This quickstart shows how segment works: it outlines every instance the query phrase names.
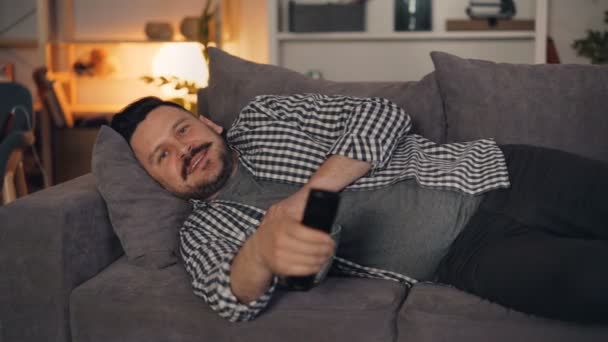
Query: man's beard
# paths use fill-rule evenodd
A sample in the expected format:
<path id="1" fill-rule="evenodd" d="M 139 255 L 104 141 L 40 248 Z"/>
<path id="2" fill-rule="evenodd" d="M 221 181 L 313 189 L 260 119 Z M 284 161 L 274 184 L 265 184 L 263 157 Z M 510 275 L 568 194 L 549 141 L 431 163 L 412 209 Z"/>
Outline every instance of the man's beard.
<path id="1" fill-rule="evenodd" d="M 179 194 L 179 196 L 188 199 L 192 198 L 193 199 L 205 200 L 220 190 L 227 182 L 232 172 L 234 163 L 233 159 L 232 150 L 226 145 L 225 141 L 221 141 L 220 157 L 221 165 L 221 169 L 218 175 L 213 179 L 207 180 L 205 181 L 194 189 L 190 191 Z M 202 145 L 192 151 L 191 156 L 184 165 L 184 168 L 187 168 L 193 156 L 202 149 L 209 148 L 209 145 Z"/>

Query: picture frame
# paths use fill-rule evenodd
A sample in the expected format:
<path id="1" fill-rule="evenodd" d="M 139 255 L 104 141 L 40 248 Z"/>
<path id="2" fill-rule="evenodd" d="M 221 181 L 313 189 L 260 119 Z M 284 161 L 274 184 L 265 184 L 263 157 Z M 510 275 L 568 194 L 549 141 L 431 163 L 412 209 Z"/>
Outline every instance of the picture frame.
<path id="1" fill-rule="evenodd" d="M 0 81 L 2 81 L 7 82 L 5 81 L 11 82 L 15 80 L 14 76 L 14 63 L 0 62 Z"/>

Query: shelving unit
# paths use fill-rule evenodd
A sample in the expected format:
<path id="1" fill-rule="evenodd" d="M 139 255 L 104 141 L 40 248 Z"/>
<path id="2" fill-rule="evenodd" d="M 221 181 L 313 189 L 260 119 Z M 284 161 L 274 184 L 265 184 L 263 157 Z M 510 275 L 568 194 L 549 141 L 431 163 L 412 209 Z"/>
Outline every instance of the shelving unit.
<path id="1" fill-rule="evenodd" d="M 139 77 L 151 73 L 143 57 L 150 56 L 159 45 L 167 43 L 193 43 L 185 40 L 159 41 L 133 38 L 119 39 L 114 36 L 101 34 L 92 38 L 81 39 L 77 32 L 75 22 L 78 14 L 76 5 L 83 5 L 75 0 L 37 0 L 39 40 L 27 43 L 37 46 L 40 57 L 38 65 L 47 67 L 49 77 L 60 84 L 66 96 L 66 109 L 72 113 L 75 119 L 87 119 L 118 112 L 127 103 L 138 97 L 150 95 L 164 96 L 157 86 L 145 84 Z M 55 181 L 64 181 L 89 169 L 91 151 L 97 131 L 97 127 L 80 127 L 73 129 L 53 130 L 50 116 L 43 115 L 40 123 L 42 134 L 41 141 L 50 142 L 42 145 L 41 157 L 48 179 L 44 182 L 50 186 Z M 79 76 L 74 71 L 73 64 L 85 53 L 93 48 L 103 48 L 113 52 L 117 49 L 120 53 L 117 58 L 122 66 L 128 57 L 135 56 L 135 60 L 128 59 L 125 67 L 110 76 L 101 77 L 95 76 Z M 132 68 L 142 66 L 134 72 Z"/>
<path id="2" fill-rule="evenodd" d="M 288 24 L 287 0 L 267 0 L 268 20 L 268 46 L 270 63 L 305 73 L 311 70 L 318 70 L 328 79 L 339 81 L 400 81 L 417 80 L 434 69 L 429 56 L 430 51 L 440 50 L 464 57 L 485 59 L 500 62 L 523 63 L 544 63 L 546 47 L 548 0 L 516 0 L 521 19 L 534 20 L 534 30 L 521 30 L 447 31 L 446 26 L 447 19 L 466 19 L 465 9 L 468 4 L 468 0 L 433 1 L 433 31 L 393 31 L 394 0 L 367 1 L 366 31 L 358 32 L 297 33 L 287 31 Z"/>
<path id="3" fill-rule="evenodd" d="M 195 43 L 198 41 L 188 40 L 154 40 L 132 39 L 98 39 L 94 40 L 88 39 L 76 39 L 74 40 L 68 40 L 52 42 L 52 43 L 75 44 L 87 45 L 110 44 L 142 44 L 165 43 Z"/>
<path id="4" fill-rule="evenodd" d="M 124 39 L 111 30 L 96 34 L 91 25 L 99 25 L 100 21 L 90 24 L 85 18 L 91 14 L 87 7 L 72 0 L 56 0 L 56 11 L 61 15 L 55 22 L 55 26 L 45 43 L 45 59 L 50 77 L 62 83 L 71 110 L 77 118 L 87 118 L 98 113 L 110 113 L 117 112 L 127 103 L 139 97 L 150 95 L 165 97 L 158 86 L 146 84 L 139 77 L 152 74 L 149 67 L 154 55 L 164 43 L 197 43 L 194 41 L 181 39 L 178 33 L 176 39 L 164 41 L 144 39 L 142 22 L 142 32 L 134 35 L 134 31 L 123 31 Z M 73 70 L 74 63 L 95 48 L 104 49 L 119 65 L 115 74 L 103 77 L 93 76 L 79 76 Z M 214 0 L 218 5 L 215 23 L 217 45 L 221 46 L 224 40 L 230 40 L 232 22 L 226 19 L 234 9 L 234 0 Z M 122 15 L 123 20 L 129 16 Z M 173 25 L 177 32 L 178 26 Z M 200 10 L 194 9 L 195 14 Z M 142 21 L 142 16 L 137 19 Z"/>
<path id="5" fill-rule="evenodd" d="M 32 49 L 36 49 L 38 46 L 38 41 L 35 39 L 0 39 L 0 48 L 13 48 Z"/>
<path id="6" fill-rule="evenodd" d="M 493 31 L 491 32 L 403 32 L 381 33 L 346 33 L 342 32 L 330 33 L 277 33 L 276 38 L 279 42 L 290 41 L 365 41 L 400 40 L 404 41 L 411 40 L 476 40 L 499 39 L 534 39 L 536 33 L 528 31 Z"/>

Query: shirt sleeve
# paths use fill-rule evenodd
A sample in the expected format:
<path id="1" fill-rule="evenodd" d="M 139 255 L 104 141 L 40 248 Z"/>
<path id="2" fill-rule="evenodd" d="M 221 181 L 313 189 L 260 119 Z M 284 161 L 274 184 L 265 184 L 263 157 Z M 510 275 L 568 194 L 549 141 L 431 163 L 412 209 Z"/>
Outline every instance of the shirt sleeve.
<path id="1" fill-rule="evenodd" d="M 210 226 L 212 218 L 209 214 L 195 208 L 194 212 L 188 217 L 180 231 L 180 248 L 186 271 L 191 275 L 194 293 L 200 297 L 215 311 L 222 317 L 232 322 L 247 321 L 251 320 L 258 316 L 268 304 L 277 284 L 277 276 L 273 277 L 270 287 L 257 299 L 248 303 L 241 303 L 232 292 L 230 274 L 232 261 L 249 234 L 239 236 L 241 232 L 238 227 L 225 227 L 220 229 Z"/>
<path id="2" fill-rule="evenodd" d="M 267 95 L 259 96 L 242 110 L 230 133 L 237 138 L 245 132 L 267 125 L 274 121 L 304 133 L 311 142 L 325 146 L 327 155 L 335 154 L 371 163 L 371 173 L 387 165 L 398 142 L 405 137 L 411 128 L 411 119 L 402 109 L 392 102 L 383 98 L 362 98 L 337 95 L 302 94 L 287 96 Z"/>

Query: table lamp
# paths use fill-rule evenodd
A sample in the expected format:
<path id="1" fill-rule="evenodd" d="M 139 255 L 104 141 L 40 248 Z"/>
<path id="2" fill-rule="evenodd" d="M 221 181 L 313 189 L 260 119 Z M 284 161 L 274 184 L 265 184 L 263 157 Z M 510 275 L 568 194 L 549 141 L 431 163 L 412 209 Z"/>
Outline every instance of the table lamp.
<path id="1" fill-rule="evenodd" d="M 180 99 L 186 109 L 193 110 L 193 105 L 196 101 L 196 90 L 207 85 L 209 74 L 202 51 L 203 48 L 201 44 L 194 42 L 177 42 L 175 43 L 165 43 L 161 45 L 153 60 L 152 73 L 154 77 L 161 80 L 161 92 L 168 98 L 172 100 Z"/>

